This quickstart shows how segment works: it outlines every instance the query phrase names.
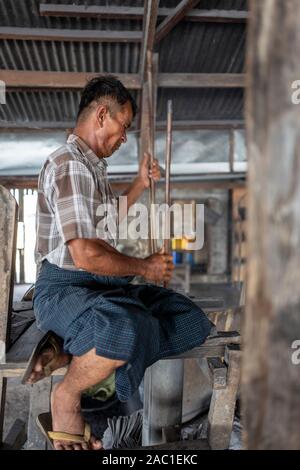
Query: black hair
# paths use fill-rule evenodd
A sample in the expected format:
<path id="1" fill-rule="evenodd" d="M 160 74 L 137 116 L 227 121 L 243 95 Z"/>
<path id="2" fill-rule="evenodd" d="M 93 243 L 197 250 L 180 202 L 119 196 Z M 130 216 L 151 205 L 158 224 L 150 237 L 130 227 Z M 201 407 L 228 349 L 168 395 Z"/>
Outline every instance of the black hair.
<path id="1" fill-rule="evenodd" d="M 100 75 L 89 80 L 82 92 L 79 108 L 77 116 L 77 120 L 78 120 L 83 111 L 89 107 L 91 103 L 105 97 L 110 98 L 120 105 L 124 105 L 126 102 L 130 102 L 132 108 L 133 116 L 134 118 L 137 111 L 137 107 L 136 103 L 134 99 L 130 93 L 120 81 L 115 77 L 111 75 Z"/>

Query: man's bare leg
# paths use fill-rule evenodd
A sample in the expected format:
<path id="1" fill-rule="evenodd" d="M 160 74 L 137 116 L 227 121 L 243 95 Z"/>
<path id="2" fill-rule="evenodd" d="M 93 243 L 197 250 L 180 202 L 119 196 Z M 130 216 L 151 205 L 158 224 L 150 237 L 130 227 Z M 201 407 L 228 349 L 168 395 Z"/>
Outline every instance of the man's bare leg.
<path id="1" fill-rule="evenodd" d="M 53 431 L 82 435 L 84 430 L 84 419 L 81 412 L 80 404 L 82 392 L 88 388 L 104 380 L 108 377 L 119 367 L 125 364 L 124 361 L 108 359 L 97 355 L 94 349 L 80 357 L 74 356 L 73 357 L 68 370 L 63 380 L 54 387 L 51 397 L 51 409 L 52 415 Z M 73 444 L 69 442 L 55 440 L 54 445 L 57 450 L 87 450 L 88 446 L 84 444 Z M 97 440 L 93 437 L 91 441 L 90 449 L 97 450 L 102 447 L 101 441 Z"/>

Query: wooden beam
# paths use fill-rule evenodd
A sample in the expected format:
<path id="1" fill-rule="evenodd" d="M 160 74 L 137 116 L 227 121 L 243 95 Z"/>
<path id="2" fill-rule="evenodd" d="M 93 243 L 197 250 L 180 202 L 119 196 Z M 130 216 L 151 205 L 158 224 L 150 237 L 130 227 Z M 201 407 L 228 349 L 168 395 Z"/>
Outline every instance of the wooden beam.
<path id="1" fill-rule="evenodd" d="M 155 41 L 156 43 L 162 40 L 177 24 L 179 22 L 184 18 L 188 11 L 189 11 L 195 6 L 199 3 L 199 0 L 182 0 L 169 16 L 158 26 L 155 36 Z"/>
<path id="2" fill-rule="evenodd" d="M 40 4 L 40 16 L 57 17 L 77 17 L 94 18 L 111 19 L 134 20 L 143 20 L 144 16 L 144 8 L 140 7 L 114 6 L 98 6 L 72 5 L 50 4 Z M 205 10 L 193 9 L 185 15 L 184 20 L 204 22 L 243 22 L 247 21 L 249 15 L 248 11 L 232 10 Z M 159 8 L 158 13 L 158 17 L 162 18 L 170 16 L 174 10 L 173 8 Z"/>
<path id="3" fill-rule="evenodd" d="M 12 307 L 13 291 L 15 271 L 15 260 L 16 242 L 18 211 L 18 207 L 16 201 L 7 189 L 0 186 L 0 293 L 1 291 L 0 300 L 0 363 L 4 363 L 6 358 L 6 352 L 10 344 L 11 314 Z"/>
<path id="4" fill-rule="evenodd" d="M 285 2 L 268 2 L 254 0 L 250 2 L 251 18 L 248 40 L 248 76 L 249 86 L 246 101 L 246 116 L 249 158 L 248 211 L 248 259 L 246 316 L 244 328 L 243 382 L 242 395 L 245 448 L 253 450 L 300 450 L 299 342 L 300 338 L 300 246 L 299 242 L 300 224 L 299 192 L 300 188 L 300 106 L 293 103 L 291 85 L 296 77 L 300 77 L 300 2 L 296 0 Z"/>
<path id="5" fill-rule="evenodd" d="M 90 30 L 69 30 L 65 29 L 37 28 L 2 27 L 1 27 L 0 28 L 0 39 L 31 40 L 56 41 L 68 41 L 91 42 L 102 42 L 117 43 L 122 42 L 126 43 L 131 42 L 140 42 L 142 39 L 142 33 L 139 31 L 114 31 L 106 30 L 108 31 Z"/>
<path id="6" fill-rule="evenodd" d="M 241 188 L 245 188 L 245 175 L 241 175 L 237 178 L 238 175 L 231 179 L 225 178 L 225 174 L 222 180 L 219 174 L 217 179 L 213 174 L 210 179 L 203 180 L 203 178 L 195 176 L 194 180 L 186 181 L 179 181 L 172 177 L 172 189 L 186 189 L 187 187 L 192 190 L 207 189 L 220 189 Z M 28 176 L 0 176 L 0 185 L 1 185 L 9 189 L 13 188 L 22 189 L 26 188 L 29 189 L 37 189 L 38 183 L 38 175 Z M 123 191 L 127 188 L 133 177 L 132 175 L 126 175 L 126 177 L 122 177 L 122 182 L 113 178 L 110 178 L 110 182 L 113 188 L 116 192 Z"/>
<path id="7" fill-rule="evenodd" d="M 140 61 L 139 68 L 141 77 L 144 78 L 146 72 L 147 56 L 148 51 L 152 52 L 154 43 L 155 32 L 159 2 L 159 0 L 146 0 L 145 3 L 144 11 L 143 32 L 143 36 L 140 55 Z"/>
<path id="8" fill-rule="evenodd" d="M 216 130 L 237 129 L 244 129 L 244 120 L 202 120 L 194 121 L 173 121 L 173 130 L 181 130 L 185 131 L 198 130 Z M 162 121 L 157 121 L 156 126 L 156 130 L 166 130 L 166 122 Z"/>
<path id="9" fill-rule="evenodd" d="M 22 132 L 26 131 L 37 132 L 50 132 L 69 129 L 73 129 L 75 126 L 75 121 L 35 121 L 13 122 L 0 120 L 0 133 L 13 132 Z"/>
<path id="10" fill-rule="evenodd" d="M 220 74 L 222 73 L 216 74 L 178 73 L 162 73 L 158 75 L 158 87 L 175 88 L 241 88 L 245 87 L 246 76 L 243 74 Z"/>
<path id="11" fill-rule="evenodd" d="M 82 5 L 40 4 L 40 16 L 61 17 L 77 17 L 92 18 L 111 19 L 134 20 L 143 20 L 144 8 L 139 7 L 115 6 L 100 6 L 92 5 L 94 6 Z"/>
<path id="12" fill-rule="evenodd" d="M 0 133 L 11 132 L 21 132 L 25 131 L 40 132 L 51 132 L 59 130 L 73 129 L 75 126 L 75 121 L 41 121 L 19 122 L 0 121 Z M 173 121 L 173 130 L 191 131 L 194 130 L 216 130 L 239 129 L 244 129 L 244 120 L 202 120 L 196 121 Z M 156 131 L 166 131 L 166 121 L 156 121 Z M 133 129 L 128 131 L 128 133 L 134 133 L 138 134 L 140 130 Z"/>
<path id="13" fill-rule="evenodd" d="M 35 88 L 82 89 L 86 84 L 88 80 L 96 76 L 103 75 L 108 75 L 106 74 L 100 74 L 80 72 L 59 72 L 37 71 L 2 70 L 0 72 L 0 79 L 5 82 L 7 91 L 14 88 Z M 135 74 L 113 74 L 129 89 L 138 89 L 141 87 L 141 83 L 139 75 Z"/>
<path id="14" fill-rule="evenodd" d="M 58 72 L 7 70 L 2 70 L 0 73 L 0 79 L 6 83 L 6 88 L 8 92 L 12 89 L 17 88 L 24 88 L 76 89 L 80 89 L 84 87 L 88 79 L 100 74 L 96 74 L 79 72 Z M 246 77 L 244 74 L 214 74 L 180 73 L 162 73 L 158 75 L 158 86 L 168 88 L 240 88 L 245 87 Z M 128 89 L 137 89 L 141 88 L 141 78 L 136 74 L 115 74 L 124 84 Z"/>
<path id="15" fill-rule="evenodd" d="M 194 9 L 186 14 L 184 20 L 189 21 L 202 22 L 239 23 L 244 23 L 248 20 L 249 16 L 248 11 L 232 10 L 196 10 Z"/>

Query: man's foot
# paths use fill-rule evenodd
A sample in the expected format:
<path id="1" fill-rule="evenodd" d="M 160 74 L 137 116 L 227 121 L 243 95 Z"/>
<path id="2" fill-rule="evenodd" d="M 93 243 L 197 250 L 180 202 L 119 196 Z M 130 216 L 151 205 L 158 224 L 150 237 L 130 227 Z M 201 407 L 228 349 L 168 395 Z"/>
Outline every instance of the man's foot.
<path id="1" fill-rule="evenodd" d="M 44 349 L 42 349 L 35 362 L 33 366 L 32 371 L 26 383 L 32 384 L 46 377 L 45 370 L 45 366 L 49 365 L 50 371 L 52 372 L 55 370 L 65 366 L 69 364 L 71 360 L 71 356 L 68 354 L 62 351 L 58 353 L 51 345 L 49 346 L 46 344 Z"/>
<path id="2" fill-rule="evenodd" d="M 62 382 L 55 385 L 51 395 L 52 430 L 55 432 L 63 432 L 71 434 L 83 435 L 84 433 L 85 422 L 80 407 L 80 395 L 76 397 L 68 392 L 64 386 L 63 382 Z M 103 447 L 101 441 L 93 436 L 91 436 L 89 442 L 75 443 L 77 442 L 58 440 L 53 440 L 53 445 L 56 450 L 99 450 Z"/>

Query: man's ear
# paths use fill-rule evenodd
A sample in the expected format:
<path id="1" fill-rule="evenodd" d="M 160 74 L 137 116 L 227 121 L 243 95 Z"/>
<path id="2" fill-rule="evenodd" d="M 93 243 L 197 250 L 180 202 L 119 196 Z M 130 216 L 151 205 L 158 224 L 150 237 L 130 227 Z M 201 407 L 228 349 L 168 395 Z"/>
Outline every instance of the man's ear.
<path id="1" fill-rule="evenodd" d="M 103 127 L 103 123 L 107 115 L 108 111 L 108 110 L 107 106 L 103 105 L 99 105 L 97 109 L 96 108 L 96 113 L 98 124 L 99 122 L 100 127 Z"/>

